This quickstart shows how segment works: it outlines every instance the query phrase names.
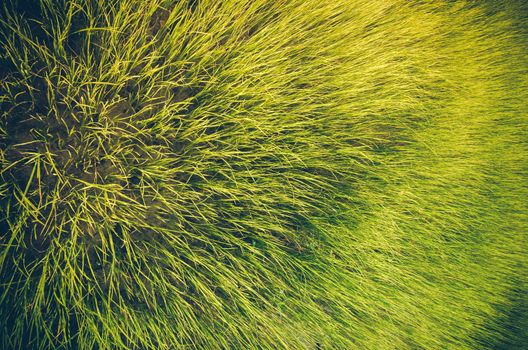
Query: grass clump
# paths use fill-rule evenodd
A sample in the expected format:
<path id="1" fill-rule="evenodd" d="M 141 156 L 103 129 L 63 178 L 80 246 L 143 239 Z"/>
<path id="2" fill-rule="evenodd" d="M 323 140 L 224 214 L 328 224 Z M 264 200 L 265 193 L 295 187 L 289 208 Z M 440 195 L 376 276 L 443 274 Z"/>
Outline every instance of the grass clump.
<path id="1" fill-rule="evenodd" d="M 526 45 L 522 6 L 511 3 L 507 9 L 481 2 L 429 2 L 340 0 L 217 1 L 133 0 L 39 0 L 6 2 L 0 20 L 0 347 L 13 349 L 485 349 L 509 335 L 507 317 L 526 291 L 527 106 Z"/>

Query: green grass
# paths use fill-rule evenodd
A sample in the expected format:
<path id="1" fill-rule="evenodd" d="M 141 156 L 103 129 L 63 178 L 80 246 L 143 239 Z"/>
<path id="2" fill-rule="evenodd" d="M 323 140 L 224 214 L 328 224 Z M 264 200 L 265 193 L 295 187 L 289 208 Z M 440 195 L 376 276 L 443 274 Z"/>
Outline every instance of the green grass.
<path id="1" fill-rule="evenodd" d="M 482 1 L 324 0 L 151 0 L 9 0 L 0 11 L 0 349 L 490 349 L 514 343 L 511 322 L 525 324 L 528 286 L 528 205 L 528 70 L 526 8 L 514 1 L 504 6 Z"/>

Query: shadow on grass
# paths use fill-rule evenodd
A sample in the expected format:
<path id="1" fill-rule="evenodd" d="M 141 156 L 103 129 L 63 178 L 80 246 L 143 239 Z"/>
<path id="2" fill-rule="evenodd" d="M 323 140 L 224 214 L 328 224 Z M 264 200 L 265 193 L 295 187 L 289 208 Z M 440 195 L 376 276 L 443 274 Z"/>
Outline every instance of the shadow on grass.
<path id="1" fill-rule="evenodd" d="M 497 350 L 524 350 L 528 349 L 528 291 L 523 292 L 518 294 L 512 309 L 507 312 L 507 317 L 504 323 L 504 334 L 505 338 L 501 341 L 497 341 L 493 346 L 492 349 Z"/>

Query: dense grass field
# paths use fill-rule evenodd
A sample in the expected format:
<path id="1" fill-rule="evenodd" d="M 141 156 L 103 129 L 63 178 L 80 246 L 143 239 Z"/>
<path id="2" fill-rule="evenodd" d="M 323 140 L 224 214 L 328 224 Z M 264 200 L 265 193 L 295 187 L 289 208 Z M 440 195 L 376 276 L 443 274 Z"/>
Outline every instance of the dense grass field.
<path id="1" fill-rule="evenodd" d="M 528 320 L 528 6 L 520 1 L 286 0 L 6 0 L 0 7 L 0 349 L 217 349 L 470 350 L 527 349 Z"/>

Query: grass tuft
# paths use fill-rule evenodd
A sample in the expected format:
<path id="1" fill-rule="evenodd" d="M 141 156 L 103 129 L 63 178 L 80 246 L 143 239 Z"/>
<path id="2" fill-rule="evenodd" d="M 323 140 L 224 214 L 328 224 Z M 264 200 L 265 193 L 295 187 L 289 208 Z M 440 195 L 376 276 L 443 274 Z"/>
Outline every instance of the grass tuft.
<path id="1" fill-rule="evenodd" d="M 526 318 L 513 309 L 526 304 L 527 276 L 528 82 L 526 7 L 519 1 L 500 6 L 485 1 L 311 0 L 149 0 L 6 0 L 0 13 L 0 349 L 491 349 L 511 334 L 509 320 Z"/>

